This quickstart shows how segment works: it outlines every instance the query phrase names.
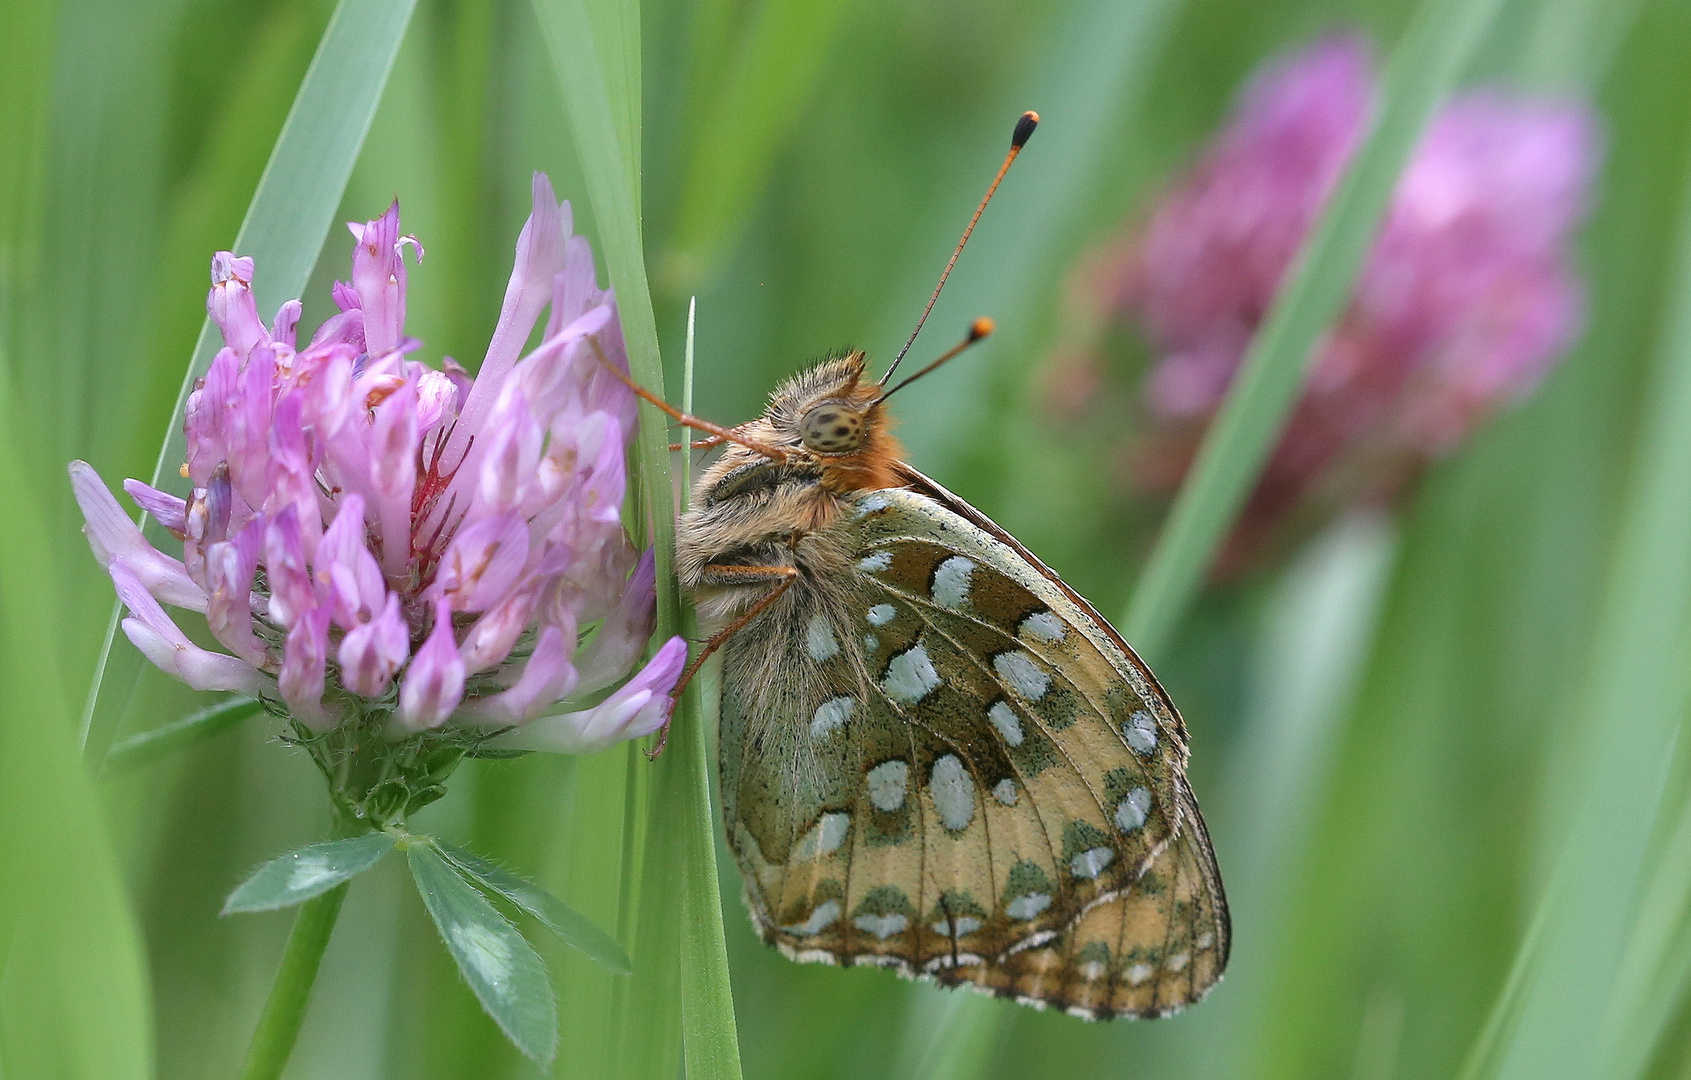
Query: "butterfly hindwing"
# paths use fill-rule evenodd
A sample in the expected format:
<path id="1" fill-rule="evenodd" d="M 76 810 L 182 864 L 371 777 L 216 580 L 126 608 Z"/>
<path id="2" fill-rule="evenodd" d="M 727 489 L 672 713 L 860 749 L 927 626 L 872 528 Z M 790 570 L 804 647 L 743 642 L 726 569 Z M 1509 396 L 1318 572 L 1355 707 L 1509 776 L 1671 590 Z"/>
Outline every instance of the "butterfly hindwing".
<path id="1" fill-rule="evenodd" d="M 764 936 L 798 959 L 881 964 L 1093 1015 L 1157 1012 L 1192 999 L 1218 975 L 1225 948 L 1225 910 L 1202 825 L 1183 779 L 1185 731 L 1152 678 L 1095 613 L 991 523 L 918 476 L 929 490 L 891 489 L 860 495 L 841 523 L 852 571 L 822 598 L 803 591 L 757 635 L 761 665 L 731 645 L 725 672 L 765 671 L 761 680 L 724 678 L 724 799 L 731 843 L 745 873 L 749 904 Z M 1191 942 L 1183 991 L 1176 971 L 1142 976 L 1144 956 L 1167 953 L 1177 939 Z"/>
<path id="2" fill-rule="evenodd" d="M 1190 815 L 1183 815 L 1181 831 L 1134 886 L 1114 898 L 1090 908 L 1052 941 L 1017 952 L 987 974 L 986 987 L 999 995 L 1053 1006 L 1093 1020 L 1118 1016 L 1163 1017 L 1201 999 L 1221 977 L 1230 949 L 1230 929 L 1224 896 L 1208 839 L 1188 791 L 1181 798 Z"/>

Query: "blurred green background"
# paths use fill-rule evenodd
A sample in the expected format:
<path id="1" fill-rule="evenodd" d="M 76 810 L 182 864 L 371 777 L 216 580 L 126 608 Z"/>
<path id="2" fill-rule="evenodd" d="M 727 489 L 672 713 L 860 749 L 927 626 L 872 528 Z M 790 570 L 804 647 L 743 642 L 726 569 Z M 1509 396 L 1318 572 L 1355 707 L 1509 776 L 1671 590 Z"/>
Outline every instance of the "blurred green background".
<path id="1" fill-rule="evenodd" d="M 1229 976 L 1206 1003 L 1172 1020 L 1095 1025 L 993 1002 L 951 1075 L 1146 1077 L 1691 1077 L 1691 775 L 1683 742 L 1691 597 L 1691 316 L 1691 8 L 1676 0 L 1508 0 L 1478 47 L 1464 82 L 1497 79 L 1595 101 L 1609 144 L 1580 258 L 1592 291 L 1586 336 L 1540 391 L 1430 473 L 1400 514 L 1341 520 L 1282 569 L 1205 593 L 1151 659 L 1193 730 L 1193 772 L 1234 904 L 1236 943 Z M 260 721 L 123 776 L 89 777 L 77 761 L 78 722 L 110 611 L 111 588 L 83 546 L 62 465 L 83 456 L 109 478 L 149 475 L 201 322 L 210 252 L 231 244 L 333 7 L 319 0 L 6 1 L 0 13 L 0 807 L 0 1076 L 213 1078 L 235 1074 L 288 928 L 286 913 L 218 919 L 225 892 L 257 861 L 327 833 L 320 779 Z M 1361 28 L 1388 54 L 1415 3 L 1221 0 L 656 0 L 639 8 L 643 240 L 671 398 L 678 398 L 687 299 L 698 296 L 696 412 L 722 421 L 749 417 L 778 378 L 842 343 L 888 358 L 908 331 L 1023 108 L 1045 118 L 953 276 L 918 358 L 986 313 L 1000 334 L 900 400 L 908 459 L 1014 532 L 1107 614 L 1123 612 L 1146 553 L 1121 536 L 1161 508 L 1134 503 L 1107 454 L 1135 421 L 1129 403 L 1096 430 L 1051 424 L 1041 409 L 1041 364 L 1064 333 L 1063 282 L 1078 253 L 1135 216 L 1222 118 L 1241 79 L 1266 58 L 1333 28 Z M 395 194 L 428 256 L 411 275 L 410 329 L 428 356 L 478 361 L 497 313 L 533 169 L 545 169 L 595 237 L 583 171 L 535 12 L 527 1 L 418 2 L 336 220 L 373 218 Z M 478 1010 L 393 861 L 356 882 L 328 956 L 290 1078 L 536 1076 Z M 648 783 L 635 750 L 469 765 L 421 825 L 531 871 L 606 926 L 629 929 L 628 853 L 666 822 L 627 814 Z M 881 971 L 799 967 L 757 943 L 743 914 L 733 861 L 718 853 L 740 1046 L 748 1078 L 911 1076 L 946 1003 Z M 554 1076 L 610 1076 L 617 1049 L 605 1005 L 610 977 L 552 948 L 564 1043 Z M 196 697 L 147 668 L 122 719 L 121 736 L 182 716 Z M 349 236 L 336 226 L 310 279 L 304 322 L 315 326 L 348 262 Z"/>

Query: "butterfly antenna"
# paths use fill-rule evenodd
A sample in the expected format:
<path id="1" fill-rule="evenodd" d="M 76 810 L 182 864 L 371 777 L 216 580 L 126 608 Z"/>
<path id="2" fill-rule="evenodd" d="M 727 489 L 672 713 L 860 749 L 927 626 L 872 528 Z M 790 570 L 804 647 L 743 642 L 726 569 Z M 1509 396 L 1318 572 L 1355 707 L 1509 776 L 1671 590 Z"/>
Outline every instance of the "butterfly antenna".
<path id="1" fill-rule="evenodd" d="M 1033 133 L 1039 121 L 1037 112 L 1027 111 L 1019 118 L 1013 132 L 1011 147 L 954 250 L 923 312 L 911 334 L 881 379 L 880 384 L 885 385 L 910 349 L 920 332 L 974 228 L 1008 170 Z"/>
<path id="2" fill-rule="evenodd" d="M 939 357 L 879 396 L 873 403 L 878 404 L 886 400 L 899 390 L 926 375 L 961 353 L 971 346 L 994 332 L 995 325 L 992 319 L 985 317 L 979 317 L 973 322 L 965 338 Z"/>

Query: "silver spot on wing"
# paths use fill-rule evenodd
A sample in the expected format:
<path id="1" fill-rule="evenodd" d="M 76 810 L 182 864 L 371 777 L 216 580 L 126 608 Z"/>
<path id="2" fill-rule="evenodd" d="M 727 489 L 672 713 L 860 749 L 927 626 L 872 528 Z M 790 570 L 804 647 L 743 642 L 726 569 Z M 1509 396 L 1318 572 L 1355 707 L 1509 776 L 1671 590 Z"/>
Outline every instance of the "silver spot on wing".
<path id="1" fill-rule="evenodd" d="M 817 662 L 827 661 L 839 653 L 840 649 L 838 641 L 825 614 L 819 613 L 811 617 L 807 626 L 806 635 L 806 650 L 811 659 Z"/>
<path id="2" fill-rule="evenodd" d="M 1024 740 L 1024 734 L 1017 716 L 1007 702 L 999 700 L 988 711 L 988 718 L 1007 743 L 1012 747 L 1020 747 Z"/>
<path id="3" fill-rule="evenodd" d="M 973 561 L 962 556 L 951 556 L 939 564 L 935 572 L 932 591 L 934 601 L 944 607 L 961 611 L 968 606 L 972 573 L 977 566 Z"/>
<path id="4" fill-rule="evenodd" d="M 974 788 L 973 781 L 957 756 L 948 753 L 934 763 L 930 780 L 930 791 L 942 822 L 946 828 L 956 831 L 967 828 L 975 812 Z"/>
<path id="5" fill-rule="evenodd" d="M 842 727 L 853 713 L 856 703 L 851 697 L 841 696 L 824 701 L 816 710 L 811 723 L 810 732 L 813 738 L 823 737 Z"/>
<path id="6" fill-rule="evenodd" d="M 1061 620 L 1049 611 L 1042 611 L 1027 616 L 1022 622 L 1018 630 L 1019 636 L 1050 644 L 1060 643 L 1065 636 L 1066 630 Z"/>
<path id="7" fill-rule="evenodd" d="M 867 789 L 871 802 L 882 811 L 895 811 L 903 805 L 906 795 L 909 766 L 907 762 L 895 759 L 884 762 L 868 771 L 866 779 Z"/>
<path id="8" fill-rule="evenodd" d="M 815 907 L 804 922 L 783 927 L 786 932 L 799 935 L 812 936 L 834 923 L 838 919 L 841 912 L 841 906 L 838 900 L 830 899 Z"/>
<path id="9" fill-rule="evenodd" d="M 993 657 L 992 664 L 1000 678 L 1026 700 L 1038 701 L 1050 688 L 1050 675 L 1027 653 L 1019 650 L 999 654 Z"/>
<path id="10" fill-rule="evenodd" d="M 918 643 L 893 658 L 881 683 L 889 698 L 904 704 L 913 704 L 919 701 L 940 684 L 941 680 L 923 644 Z"/>

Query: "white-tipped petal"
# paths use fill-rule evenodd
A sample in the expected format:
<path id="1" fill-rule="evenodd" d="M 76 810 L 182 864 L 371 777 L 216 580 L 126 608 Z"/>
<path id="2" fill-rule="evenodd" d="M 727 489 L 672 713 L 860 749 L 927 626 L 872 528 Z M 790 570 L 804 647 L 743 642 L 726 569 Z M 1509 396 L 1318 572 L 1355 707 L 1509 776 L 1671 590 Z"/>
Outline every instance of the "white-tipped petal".
<path id="1" fill-rule="evenodd" d="M 206 594 L 189 576 L 183 563 L 156 550 L 122 509 L 93 468 L 81 460 L 70 463 L 69 470 L 74 494 L 86 522 L 85 532 L 97 559 L 109 569 L 114 560 L 121 560 L 133 576 L 158 600 L 184 609 L 205 612 L 208 601 Z"/>
<path id="2" fill-rule="evenodd" d="M 163 671 L 199 690 L 216 690 L 242 692 L 256 696 L 270 687 L 269 681 L 250 665 L 234 657 L 205 650 L 190 641 L 122 560 L 114 560 L 109 569 L 120 599 L 132 614 L 122 624 L 127 636 L 146 657 Z"/>
<path id="3" fill-rule="evenodd" d="M 540 717 L 493 741 L 494 746 L 574 754 L 595 753 L 626 740 L 653 733 L 667 720 L 672 704 L 669 694 L 686 663 L 687 643 L 677 636 L 666 643 L 640 673 L 595 708 Z"/>

